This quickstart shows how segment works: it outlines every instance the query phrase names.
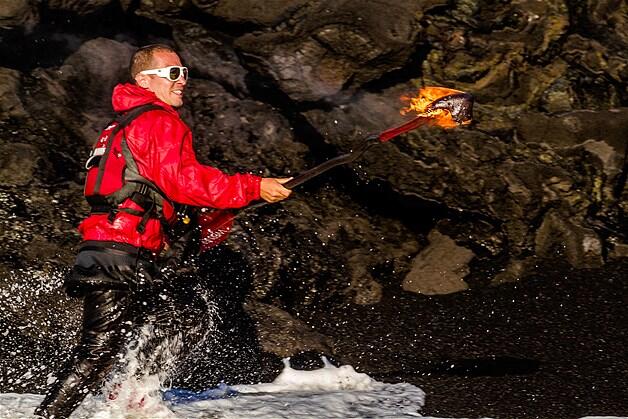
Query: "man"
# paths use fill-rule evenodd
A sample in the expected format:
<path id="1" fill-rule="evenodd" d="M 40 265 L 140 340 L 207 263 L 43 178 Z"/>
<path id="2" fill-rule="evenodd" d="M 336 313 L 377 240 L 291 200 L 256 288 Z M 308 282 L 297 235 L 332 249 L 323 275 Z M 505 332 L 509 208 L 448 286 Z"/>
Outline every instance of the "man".
<path id="1" fill-rule="evenodd" d="M 67 294 L 84 297 L 84 317 L 80 342 L 71 360 L 60 372 L 35 414 L 43 417 L 66 418 L 79 405 L 89 391 L 97 390 L 112 368 L 125 342 L 126 325 L 136 319 L 148 293 L 160 283 L 153 257 L 164 248 L 166 239 L 164 228 L 176 218 L 172 203 L 221 209 L 242 207 L 257 199 L 275 202 L 288 198 L 291 191 L 281 185 L 289 179 L 262 178 L 248 174 L 227 175 L 215 168 L 198 163 L 194 154 L 190 129 L 178 116 L 176 108 L 182 106 L 187 80 L 187 71 L 174 49 L 164 45 L 149 45 L 138 50 L 132 57 L 130 72 L 135 84 L 119 84 L 114 89 L 112 101 L 115 112 L 127 115 L 145 105 L 152 104 L 156 107 L 145 110 L 116 132 L 110 126 L 101 134 L 102 150 L 92 155 L 101 159 L 90 167 L 85 191 L 93 213 L 78 226 L 83 238 L 74 268 L 65 285 Z M 112 192 L 102 192 L 109 172 L 115 169 L 116 159 L 123 159 L 122 176 L 116 175 L 116 179 L 125 178 L 122 187 Z"/>

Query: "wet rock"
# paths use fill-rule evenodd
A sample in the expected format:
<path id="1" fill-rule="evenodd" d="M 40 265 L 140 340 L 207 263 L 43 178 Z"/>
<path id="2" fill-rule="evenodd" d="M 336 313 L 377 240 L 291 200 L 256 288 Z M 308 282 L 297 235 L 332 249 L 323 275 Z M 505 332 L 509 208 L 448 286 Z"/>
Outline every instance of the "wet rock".
<path id="1" fill-rule="evenodd" d="M 518 140 L 528 143 L 545 143 L 557 147 L 572 147 L 590 140 L 600 141 L 609 144 L 618 153 L 622 155 L 626 148 L 625 134 L 628 130 L 628 107 L 603 111 L 579 110 L 555 116 L 551 116 L 540 113 L 526 113 L 521 115 L 517 121 Z"/>
<path id="2" fill-rule="evenodd" d="M 0 191 L 0 254 L 6 265 L 17 268 L 26 267 L 36 270 L 48 263 L 60 267 L 72 263 L 74 258 L 74 247 L 80 242 L 80 237 L 76 228 L 80 220 L 89 211 L 84 199 L 80 199 L 82 188 L 78 185 L 68 184 L 64 192 L 52 192 L 36 180 L 29 180 L 29 185 L 36 184 L 39 188 L 19 187 L 13 186 Z M 38 249 L 38 240 L 43 240 L 43 243 L 50 252 L 46 254 L 46 258 L 42 258 L 42 249 Z"/>
<path id="3" fill-rule="evenodd" d="M 267 27 L 275 26 L 290 19 L 293 15 L 310 2 L 309 0 L 271 0 L 263 2 L 259 2 L 254 0 L 193 0 L 193 3 L 204 12 L 233 23 L 239 23 L 252 24 Z"/>
<path id="4" fill-rule="evenodd" d="M 190 7 L 196 1 L 192 0 L 141 0 L 139 3 L 139 7 L 136 11 L 136 14 L 148 17 L 163 23 L 168 23 L 170 18 L 179 16 L 182 12 Z"/>
<path id="5" fill-rule="evenodd" d="M 526 26 L 522 30 L 522 34 L 527 33 L 531 35 L 526 38 L 527 47 L 532 54 L 537 55 L 544 54 L 548 50 L 552 43 L 558 41 L 561 36 L 567 31 L 569 24 L 569 13 L 566 0 L 553 0 L 544 2 L 540 2 L 532 0 L 519 0 L 513 2 L 516 12 L 519 16 L 521 22 L 526 22 Z"/>
<path id="6" fill-rule="evenodd" d="M 431 52 L 424 64 L 425 82 L 430 85 L 448 85 L 474 94 L 480 102 L 500 102 L 505 105 L 529 107 L 537 105 L 542 100 L 549 101 L 557 99 L 544 97 L 545 92 L 565 77 L 568 67 L 564 60 L 560 59 L 555 60 L 544 66 L 533 66 L 523 60 L 523 46 L 518 44 L 503 51 L 498 50 L 494 52 L 477 57 L 473 57 L 467 52 L 461 52 L 452 57 L 439 50 Z M 469 68 L 460 68 L 468 63 Z M 571 102 L 572 98 L 568 97 L 566 102 Z M 463 79 L 460 75 L 469 74 Z M 470 77 L 474 82 L 467 82 Z M 569 94 L 563 90 L 562 94 Z"/>
<path id="7" fill-rule="evenodd" d="M 595 231 L 589 228 L 586 228 L 562 217 L 555 211 L 551 211 L 544 217 L 543 222 L 537 232 L 535 240 L 535 251 L 538 256 L 550 259 L 559 255 L 564 254 L 567 259 L 573 266 L 581 268 L 585 267 L 589 268 L 601 266 L 603 264 L 602 253 L 602 241 Z"/>
<path id="8" fill-rule="evenodd" d="M 475 94 L 484 101 L 492 101 L 497 97 L 514 99 L 517 103 L 524 97 L 527 105 L 535 107 L 540 105 L 550 112 L 559 112 L 577 108 L 592 108 L 604 109 L 621 104 L 617 97 L 623 94 L 604 79 L 609 77 L 620 83 L 626 80 L 626 57 L 620 40 L 604 43 L 589 38 L 589 34 L 571 34 L 563 40 L 568 17 L 563 2 L 513 2 L 483 12 L 482 6 L 474 16 L 479 16 L 489 27 L 499 22 L 501 26 L 489 36 L 466 28 L 457 29 L 462 33 L 469 32 L 465 38 L 467 47 L 463 52 L 449 46 L 441 30 L 427 30 L 443 47 L 431 52 L 425 67 L 426 82 L 452 83 L 453 79 L 459 81 L 456 85 Z M 548 54 L 552 59 L 544 59 L 544 63 L 533 63 L 524 58 L 530 54 Z M 611 13 L 617 21 L 621 20 L 622 11 L 616 10 Z M 452 22 L 439 20 L 430 24 L 450 26 Z M 560 44 L 560 58 L 554 59 L 554 52 Z M 581 10 L 583 21 L 589 17 L 586 11 Z M 516 67 L 510 67 L 504 62 L 517 63 Z M 542 12 L 539 8 L 549 9 Z M 609 33 L 610 38 L 617 36 Z"/>
<path id="9" fill-rule="evenodd" d="M 30 30 L 39 22 L 39 14 L 35 3 L 29 0 L 12 0 L 0 2 L 0 27 L 9 29 L 18 28 Z"/>
<path id="10" fill-rule="evenodd" d="M 604 45 L 597 40 L 588 38 L 578 34 L 573 34 L 568 37 L 562 52 L 563 57 L 573 66 L 583 69 L 580 78 L 588 83 L 577 83 L 578 87 L 573 87 L 577 94 L 581 107 L 605 109 L 611 106 L 616 107 L 620 105 L 617 97 L 622 95 L 620 87 L 619 91 L 614 85 L 604 86 L 602 79 L 611 79 L 620 85 L 628 80 L 628 57 L 625 53 L 625 49 L 616 48 L 620 41 Z M 595 97 L 589 96 L 595 90 Z M 614 32 L 609 37 L 617 37 Z"/>
<path id="11" fill-rule="evenodd" d="M 458 214 L 460 219 L 471 218 L 477 223 L 482 220 L 492 226 L 480 235 L 473 233 L 463 240 L 474 249 L 480 244 L 494 255 L 506 250 L 515 256 L 531 251 L 534 246 L 535 226 L 541 224 L 539 219 L 549 207 L 561 208 L 566 217 L 582 220 L 591 210 L 608 214 L 620 201 L 617 191 L 625 145 L 626 118 L 623 109 L 598 112 L 577 111 L 553 117 L 542 114 L 523 114 L 517 121 L 516 141 L 507 142 L 474 130 L 456 129 L 449 132 L 437 129 L 422 128 L 366 153 L 361 160 L 355 174 L 365 182 L 382 182 L 401 196 L 416 198 L 425 205 L 443 205 Z M 327 110 L 305 111 L 305 116 L 324 136 L 325 140 L 340 150 L 348 150 L 369 132 L 378 132 L 384 127 L 398 125 L 402 120 L 397 113 L 403 92 L 411 92 L 411 85 L 399 85 L 377 93 L 365 93 L 356 97 L 352 103 Z M 482 112 L 478 118 L 493 118 L 490 114 Z M 457 221 L 452 224 L 465 224 Z"/>
<path id="12" fill-rule="evenodd" d="M 474 94 L 482 102 L 498 101 L 508 104 L 535 104 L 547 88 L 566 72 L 566 64 L 560 59 L 541 66 L 526 60 L 526 56 L 542 56 L 548 52 L 550 45 L 558 41 L 567 28 L 569 23 L 567 10 L 564 0 L 545 2 L 522 0 L 495 5 L 477 2 L 461 2 L 452 13 L 454 20 L 447 18 L 428 18 L 426 32 L 428 41 L 439 46 L 429 53 L 423 65 L 423 77 L 426 84 L 454 86 Z M 450 46 L 449 34 L 453 25 L 464 40 L 465 48 L 461 49 L 455 43 Z"/>
<path id="13" fill-rule="evenodd" d="M 99 132 L 115 116 L 111 104 L 111 94 L 114 84 L 128 80 L 128 65 L 133 49 L 130 45 L 103 38 L 98 38 L 86 42 L 59 67 L 46 69 L 36 69 L 23 81 L 29 85 L 29 92 L 24 97 L 24 106 L 29 116 L 28 124 L 21 126 L 21 133 L 29 136 L 30 141 L 42 145 L 52 143 L 56 145 L 55 149 L 42 147 L 48 153 L 65 153 L 70 160 L 84 162 L 89 151 Z M 49 157 L 47 161 L 52 162 L 55 158 Z"/>
<path id="14" fill-rule="evenodd" d="M 586 14 L 588 19 L 602 31 L 608 31 L 612 40 L 611 45 L 616 45 L 618 49 L 625 49 L 628 44 L 628 6 L 625 2 L 613 0 L 588 0 L 586 3 Z"/>
<path id="15" fill-rule="evenodd" d="M 232 48 L 215 38 L 203 26 L 181 21 L 181 25 L 174 25 L 173 36 L 178 46 L 184 65 L 189 66 L 193 72 L 198 72 L 202 78 L 214 81 L 240 94 L 248 93 L 245 78 L 248 72 L 240 65 L 238 56 Z"/>
<path id="16" fill-rule="evenodd" d="M 410 1 L 394 2 L 382 7 L 382 3 L 366 3 L 355 1 L 342 2 L 325 1 L 318 3 L 310 3 L 298 11 L 287 24 L 270 31 L 243 35 L 236 42 L 236 46 L 244 52 L 250 64 L 259 72 L 274 80 L 282 91 L 297 101 L 313 101 L 334 95 L 347 88 L 354 88 L 381 75 L 404 65 L 413 50 L 412 44 L 418 36 L 419 28 L 414 16 L 421 10 L 420 6 Z M 316 20 L 308 17 L 317 16 Z"/>
<path id="17" fill-rule="evenodd" d="M 324 307 L 337 299 L 358 304 L 372 304 L 380 300 L 382 286 L 393 284 L 398 285 L 410 267 L 411 258 L 420 249 L 415 233 L 401 222 L 393 219 L 368 214 L 362 206 L 355 202 L 341 190 L 329 186 L 312 192 L 305 190 L 296 191 L 292 199 L 277 207 L 269 207 L 257 213 L 251 213 L 239 218 L 238 223 L 244 228 L 233 232 L 229 244 L 243 254 L 247 254 L 253 268 L 254 279 L 251 296 L 257 299 L 279 301 L 292 311 L 307 312 L 317 307 Z"/>
<path id="18" fill-rule="evenodd" d="M 0 186 L 24 186 L 31 182 L 39 160 L 41 158 L 41 154 L 37 148 L 29 144 L 17 143 L 8 143 L 0 145 Z"/>
<path id="19" fill-rule="evenodd" d="M 286 119 L 268 105 L 254 100 L 237 98 L 216 83 L 202 80 L 191 80 L 187 92 L 188 102 L 186 106 L 187 115 L 194 132 L 194 141 L 199 160 L 206 164 L 211 164 L 229 172 L 253 172 L 267 176 L 287 176 L 304 166 L 303 158 L 308 148 L 294 140 L 294 136 Z"/>
<path id="20" fill-rule="evenodd" d="M 319 109 L 307 110 L 303 114 L 311 125 L 322 135 L 324 140 L 343 152 L 347 152 L 361 142 L 368 134 L 379 132 L 386 128 L 398 125 L 412 117 L 410 114 L 403 118 L 400 114 L 400 110 L 408 103 L 400 99 L 404 96 L 413 96 L 418 90 L 414 83 L 403 83 L 379 92 L 362 92 L 354 97 L 351 103 L 338 105 L 329 109 Z M 382 158 L 394 150 L 397 140 L 382 146 L 377 150 Z"/>
<path id="21" fill-rule="evenodd" d="M 567 112 L 573 110 L 575 93 L 566 77 L 564 76 L 554 80 L 546 89 L 541 99 L 541 107 L 548 112 L 553 113 L 558 113 Z"/>
<path id="22" fill-rule="evenodd" d="M 4 120 L 8 118 L 22 118 L 27 115 L 20 98 L 21 80 L 21 76 L 20 72 L 12 69 L 4 68 L 0 68 L 0 120 Z"/>
<path id="23" fill-rule="evenodd" d="M 500 285 L 502 284 L 520 281 L 525 275 L 529 269 L 530 262 L 523 260 L 511 260 L 504 270 L 495 275 L 491 281 L 491 285 Z"/>
<path id="24" fill-rule="evenodd" d="M 570 64 L 569 79 L 569 91 L 573 93 L 572 100 L 575 108 L 606 110 L 611 107 L 621 107 L 620 97 L 624 94 L 615 86 L 623 84 L 628 77 L 628 57 L 625 53 L 625 48 L 620 47 L 622 41 L 615 39 L 610 42 L 602 43 L 588 32 L 583 34 L 577 33 L 569 35 L 561 49 L 561 57 Z M 615 34 L 608 34 L 609 38 L 616 38 Z M 615 83 L 607 83 L 612 79 Z"/>
<path id="25" fill-rule="evenodd" d="M 471 250 L 457 245 L 453 240 L 434 229 L 428 236 L 430 244 L 417 255 L 413 262 L 411 271 L 405 277 L 402 286 L 404 290 L 421 294 L 431 295 L 438 294 L 447 294 L 468 289 L 468 285 L 463 279 L 470 271 L 468 264 L 475 256 Z"/>
<path id="26" fill-rule="evenodd" d="M 580 219 L 587 211 L 607 220 L 604 224 L 613 230 L 618 228 L 612 220 L 621 219 L 622 193 L 624 189 L 625 156 L 626 148 L 625 133 L 628 129 L 628 112 L 624 108 L 605 111 L 575 111 L 553 117 L 540 114 L 524 114 L 517 122 L 519 139 L 529 144 L 536 143 L 550 145 L 560 152 L 562 159 L 570 162 L 571 182 L 588 185 L 577 190 L 565 190 L 553 195 L 564 198 L 568 206 L 580 213 Z"/>
<path id="27" fill-rule="evenodd" d="M 463 22 L 466 28 L 480 32 L 479 36 L 487 41 L 495 41 L 495 45 L 503 45 L 511 43 L 525 43 L 526 52 L 537 56 L 546 52 L 552 42 L 557 41 L 566 30 L 569 24 L 568 9 L 565 0 L 556 0 L 541 2 L 530 0 L 516 0 L 497 4 L 488 2 L 470 1 L 461 1 L 451 11 L 451 15 L 456 21 Z M 435 20 L 435 25 L 456 25 L 458 22 Z M 485 36 L 482 31 L 492 31 L 493 36 Z"/>
<path id="28" fill-rule="evenodd" d="M 437 230 L 443 234 L 450 237 L 460 245 L 472 248 L 479 256 L 490 258 L 495 257 L 502 253 L 505 246 L 504 242 L 506 237 L 503 231 L 497 226 L 485 220 L 470 218 L 472 219 L 468 219 L 464 218 L 451 218 L 439 220 L 436 224 Z"/>
<path id="29" fill-rule="evenodd" d="M 381 300 L 383 286 L 376 281 L 370 273 L 367 265 L 364 264 L 365 256 L 368 252 L 367 250 L 355 249 L 347 254 L 347 259 L 350 270 L 351 283 L 348 291 L 355 295 L 353 300 L 356 304 L 365 305 L 376 304 Z"/>
<path id="30" fill-rule="evenodd" d="M 608 258 L 612 260 L 622 260 L 628 259 L 628 244 L 624 243 L 617 239 L 609 240 L 611 246 L 610 250 L 608 254 Z"/>
<path id="31" fill-rule="evenodd" d="M 55 254 L 58 249 L 58 247 L 52 243 L 51 243 L 44 237 L 36 233 L 31 240 L 28 247 L 24 249 L 24 256 L 29 259 L 36 260 L 44 260 L 48 258 L 54 258 Z"/>
<path id="32" fill-rule="evenodd" d="M 626 79 L 628 72 L 627 66 L 628 60 L 612 53 L 603 45 L 596 40 L 588 39 L 578 34 L 574 34 L 569 36 L 564 46 L 564 50 L 563 54 L 568 61 L 581 66 L 590 73 L 597 75 L 601 75 L 606 74 L 619 82 Z"/>
<path id="33" fill-rule="evenodd" d="M 104 111 L 111 112 L 111 93 L 115 84 L 131 80 L 128 71 L 130 59 L 135 49 L 128 44 L 104 38 L 98 38 L 86 42 L 73 54 L 68 58 L 55 74 L 55 80 L 59 82 L 68 96 L 68 104 L 77 110 L 99 108 Z"/>
<path id="34" fill-rule="evenodd" d="M 80 0 L 48 0 L 45 5 L 52 10 L 58 10 L 76 13 L 80 15 L 86 15 L 97 11 L 115 2 L 112 0 L 86 0 L 88 1 Z"/>
<path id="35" fill-rule="evenodd" d="M 587 140 L 582 145 L 583 148 L 593 155 L 595 155 L 601 162 L 603 166 L 603 170 L 606 175 L 610 177 L 613 177 L 620 173 L 622 169 L 622 156 L 611 146 L 605 141 Z"/>
<path id="36" fill-rule="evenodd" d="M 333 346 L 332 340 L 322 334 L 315 331 L 305 323 L 293 317 L 288 313 L 274 306 L 257 302 L 249 302 L 244 306 L 256 323 L 259 339 L 262 349 L 266 352 L 272 353 L 284 358 L 292 356 L 304 351 L 314 351 L 322 353 L 330 353 Z"/>

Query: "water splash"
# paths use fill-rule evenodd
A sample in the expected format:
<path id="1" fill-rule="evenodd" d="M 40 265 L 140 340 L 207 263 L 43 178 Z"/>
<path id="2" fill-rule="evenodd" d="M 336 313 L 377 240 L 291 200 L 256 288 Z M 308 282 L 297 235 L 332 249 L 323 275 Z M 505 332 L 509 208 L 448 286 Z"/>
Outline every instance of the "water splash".
<path id="1" fill-rule="evenodd" d="M 232 386 L 240 395 L 223 399 L 196 401 L 190 403 L 173 405 L 161 399 L 162 384 L 156 375 L 146 375 L 140 378 L 130 377 L 117 390 L 116 397 L 112 400 L 104 394 L 100 396 L 91 396 L 72 414 L 72 419 L 94 418 L 99 419 L 145 419 L 218 418 L 241 419 L 253 417 L 263 419 L 295 418 L 303 419 L 336 418 L 408 418 L 421 416 L 418 412 L 424 404 L 425 394 L 421 389 L 406 383 L 392 384 L 378 382 L 367 375 L 357 372 L 350 366 L 335 367 L 325 360 L 325 368 L 311 371 L 301 371 L 291 368 L 288 360 L 284 360 L 285 368 L 274 382 L 254 385 Z M 0 417 L 28 417 L 42 397 L 35 395 L 0 394 Z"/>

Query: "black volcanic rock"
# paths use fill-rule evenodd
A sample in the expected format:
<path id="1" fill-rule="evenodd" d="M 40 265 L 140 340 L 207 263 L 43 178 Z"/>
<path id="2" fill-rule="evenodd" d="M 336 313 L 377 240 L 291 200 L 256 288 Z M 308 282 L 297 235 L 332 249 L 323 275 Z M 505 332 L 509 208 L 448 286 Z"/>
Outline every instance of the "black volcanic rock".
<path id="1" fill-rule="evenodd" d="M 19 119 L 27 116 L 20 98 L 21 82 L 22 74 L 16 70 L 5 68 L 0 68 L 0 79 L 2 80 L 0 83 L 0 119 L 5 120 L 11 118 Z"/>
<path id="2" fill-rule="evenodd" d="M 49 0 L 45 2 L 46 7 L 52 10 L 70 12 L 76 13 L 80 15 L 84 15 L 96 12 L 109 5 L 116 2 L 115 0 Z"/>
<path id="3" fill-rule="evenodd" d="M 294 135 L 287 120 L 269 105 L 255 100 L 238 98 L 216 83 L 202 80 L 191 80 L 186 94 L 189 100 L 185 115 L 189 119 L 194 132 L 196 150 L 201 161 L 213 164 L 225 171 L 249 171 L 266 176 L 287 176 L 304 167 L 304 156 L 307 152 L 307 147 L 295 141 Z"/>
<path id="4" fill-rule="evenodd" d="M 39 15 L 38 10 L 35 4 L 28 0 L 14 0 L 16 1 L 4 2 L 0 7 L 0 27 L 13 29 L 16 28 L 28 30 L 32 29 L 39 21 Z"/>
<path id="5" fill-rule="evenodd" d="M 228 87 L 232 91 L 245 95 L 249 93 L 246 83 L 247 70 L 243 68 L 239 61 L 239 57 L 232 48 L 211 35 L 203 26 L 183 21 L 178 25 L 174 26 L 173 35 L 185 64 L 202 77 L 216 82 Z"/>
<path id="6" fill-rule="evenodd" d="M 294 0 L 290 1 L 282 0 L 271 0 L 263 2 L 259 2 L 254 0 L 212 0 L 208 1 L 200 0 L 193 0 L 194 4 L 205 13 L 225 20 L 230 23 L 249 24 L 267 27 L 272 27 L 280 24 L 288 20 L 303 7 L 305 7 L 312 2 L 308 0 Z"/>
<path id="7" fill-rule="evenodd" d="M 415 16 L 422 11 L 421 5 L 410 1 L 388 3 L 384 9 L 380 3 L 352 1 L 343 2 L 324 1 L 310 2 L 296 11 L 292 16 L 270 30 L 245 34 L 236 40 L 236 46 L 242 51 L 250 65 L 264 75 L 274 80 L 282 91 L 296 101 L 313 101 L 335 95 L 346 89 L 352 90 L 364 83 L 377 78 L 386 73 L 403 66 L 413 52 L 420 28 Z"/>

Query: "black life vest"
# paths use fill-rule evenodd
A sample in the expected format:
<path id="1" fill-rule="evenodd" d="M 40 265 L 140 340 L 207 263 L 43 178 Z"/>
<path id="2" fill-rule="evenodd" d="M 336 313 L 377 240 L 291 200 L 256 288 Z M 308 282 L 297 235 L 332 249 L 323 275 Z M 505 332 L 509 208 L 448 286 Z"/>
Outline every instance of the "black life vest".
<path id="1" fill-rule="evenodd" d="M 140 174 L 126 142 L 125 127 L 142 114 L 149 111 L 164 109 L 157 105 L 147 104 L 133 108 L 121 116 L 110 122 L 103 131 L 95 144 L 85 165 L 87 172 L 84 190 L 84 195 L 91 207 L 91 214 L 109 213 L 109 221 L 113 222 L 117 213 L 121 211 L 143 217 L 137 228 L 138 232 L 143 233 L 147 221 L 151 218 L 162 219 L 163 202 L 167 199 L 164 193 L 155 185 Z M 130 199 L 143 210 L 117 207 L 126 199 Z M 117 135 L 121 130 L 123 135 Z"/>

